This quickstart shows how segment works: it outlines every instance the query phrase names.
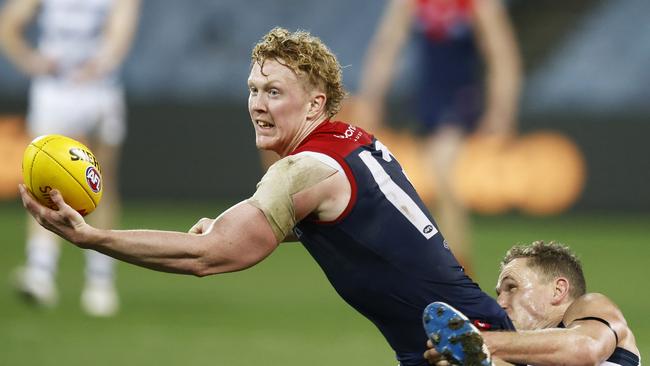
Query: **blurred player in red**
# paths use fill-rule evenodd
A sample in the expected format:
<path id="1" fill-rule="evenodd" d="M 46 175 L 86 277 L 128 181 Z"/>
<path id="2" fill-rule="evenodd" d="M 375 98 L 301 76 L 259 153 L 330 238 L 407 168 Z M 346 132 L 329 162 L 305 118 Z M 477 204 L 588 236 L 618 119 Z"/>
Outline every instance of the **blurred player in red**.
<path id="1" fill-rule="evenodd" d="M 0 15 L 0 46 L 16 67 L 32 78 L 29 97 L 28 132 L 33 137 L 45 134 L 60 134 L 84 141 L 97 155 L 103 168 L 104 192 L 102 204 L 90 218 L 98 227 L 115 227 L 119 213 L 119 199 L 117 191 L 117 178 L 120 147 L 126 135 L 126 116 L 123 91 L 118 75 L 118 70 L 130 47 L 136 27 L 140 0 L 99 0 L 87 1 L 65 0 L 8 0 Z M 31 218 L 28 225 L 26 266 L 16 273 L 18 290 L 39 305 L 54 306 L 58 299 L 55 279 L 59 254 L 58 237 L 38 226 Z M 86 279 L 81 301 L 84 310 L 92 316 L 111 316 L 118 310 L 118 298 L 114 285 L 114 266 L 112 258 L 93 251 L 86 251 Z M 40 33 L 36 47 L 31 45 L 25 35 L 25 29 L 37 16 Z"/>
<path id="2" fill-rule="evenodd" d="M 500 0 L 389 0 L 386 10 L 367 52 L 360 84 L 358 103 L 364 127 L 374 132 L 384 121 L 386 100 L 396 65 L 411 34 L 417 44 L 417 77 L 415 94 L 412 99 L 420 125 L 419 132 L 425 136 L 424 161 L 426 171 L 433 167 L 436 174 L 437 218 L 455 254 L 463 264 L 469 265 L 470 246 L 468 214 L 452 192 L 450 179 L 454 161 L 465 136 L 474 131 L 501 134 L 513 134 L 516 129 L 518 101 L 520 89 L 521 67 L 515 36 L 506 11 Z"/>

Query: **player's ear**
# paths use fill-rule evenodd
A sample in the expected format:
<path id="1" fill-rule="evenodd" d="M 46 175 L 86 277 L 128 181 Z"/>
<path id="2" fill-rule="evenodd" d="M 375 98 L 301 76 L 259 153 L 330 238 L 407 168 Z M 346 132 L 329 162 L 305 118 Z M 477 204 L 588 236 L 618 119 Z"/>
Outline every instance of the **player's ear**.
<path id="1" fill-rule="evenodd" d="M 557 277 L 554 282 L 554 293 L 552 301 L 552 305 L 557 305 L 561 303 L 569 297 L 570 283 L 568 279 L 564 277 Z"/>
<path id="2" fill-rule="evenodd" d="M 325 93 L 316 93 L 311 97 L 309 109 L 307 116 L 308 119 L 313 119 L 320 115 L 324 112 L 326 101 L 327 99 Z"/>

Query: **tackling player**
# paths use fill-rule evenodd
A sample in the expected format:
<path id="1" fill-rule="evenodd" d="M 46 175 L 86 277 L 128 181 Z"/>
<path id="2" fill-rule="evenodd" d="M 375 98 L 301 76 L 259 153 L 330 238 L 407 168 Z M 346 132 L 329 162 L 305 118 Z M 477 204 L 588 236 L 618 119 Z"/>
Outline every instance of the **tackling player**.
<path id="1" fill-rule="evenodd" d="M 493 356 L 510 362 L 534 365 L 581 365 L 640 366 L 640 357 L 635 338 L 619 308 L 606 296 L 596 293 L 586 293 L 586 286 L 580 262 L 567 246 L 539 241 L 527 246 L 515 246 L 508 251 L 501 264 L 501 271 L 497 284 L 498 303 L 504 308 L 517 328 L 518 332 L 482 332 L 484 341 Z M 428 350 L 425 355 L 431 363 L 446 364 L 434 350 Z"/>
<path id="2" fill-rule="evenodd" d="M 268 169 L 252 197 L 237 204 L 215 219 L 202 218 L 186 233 L 142 230 L 128 231 L 102 230 L 90 226 L 54 192 L 53 197 L 60 210 L 54 211 L 40 205 L 20 186 L 25 207 L 42 225 L 81 247 L 93 249 L 134 264 L 158 270 L 202 276 L 245 269 L 261 261 L 277 248 L 280 242 L 295 234 L 318 263 L 336 290 L 349 304 L 375 324 L 395 351 L 402 366 L 426 365 L 424 354 L 426 338 L 421 325 L 421 312 L 428 303 L 438 300 L 452 303 L 471 317 L 491 325 L 495 329 L 511 329 L 512 325 L 504 311 L 467 276 L 452 254 L 433 220 L 397 161 L 385 145 L 361 129 L 342 122 L 330 121 L 345 94 L 341 79 L 341 67 L 333 53 L 317 38 L 305 32 L 292 32 L 275 27 L 253 48 L 249 84 L 248 108 L 255 132 L 257 148 L 275 151 L 282 159 Z"/>

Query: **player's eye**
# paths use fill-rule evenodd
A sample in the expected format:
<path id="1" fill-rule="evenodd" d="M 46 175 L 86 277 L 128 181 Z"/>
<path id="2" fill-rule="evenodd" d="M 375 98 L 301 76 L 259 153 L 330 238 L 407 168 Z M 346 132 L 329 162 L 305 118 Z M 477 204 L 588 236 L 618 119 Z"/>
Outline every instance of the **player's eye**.
<path id="1" fill-rule="evenodd" d="M 270 89 L 268 93 L 269 93 L 270 96 L 275 96 L 279 95 L 279 90 L 278 90 L 274 88 Z"/>
<path id="2" fill-rule="evenodd" d="M 257 94 L 257 89 L 255 87 L 249 86 L 249 93 L 253 95 Z"/>

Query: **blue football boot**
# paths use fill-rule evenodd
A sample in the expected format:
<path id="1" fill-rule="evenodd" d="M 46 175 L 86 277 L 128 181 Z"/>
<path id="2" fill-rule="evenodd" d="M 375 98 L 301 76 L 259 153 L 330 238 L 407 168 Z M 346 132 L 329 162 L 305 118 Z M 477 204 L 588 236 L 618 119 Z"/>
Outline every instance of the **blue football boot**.
<path id="1" fill-rule="evenodd" d="M 435 302 L 428 305 L 425 309 L 423 315 L 423 323 L 426 334 L 433 344 L 436 351 L 445 357 L 452 365 L 473 366 L 491 366 L 492 364 L 490 357 L 479 331 L 469 320 L 465 315 L 451 306 L 443 302 Z"/>

